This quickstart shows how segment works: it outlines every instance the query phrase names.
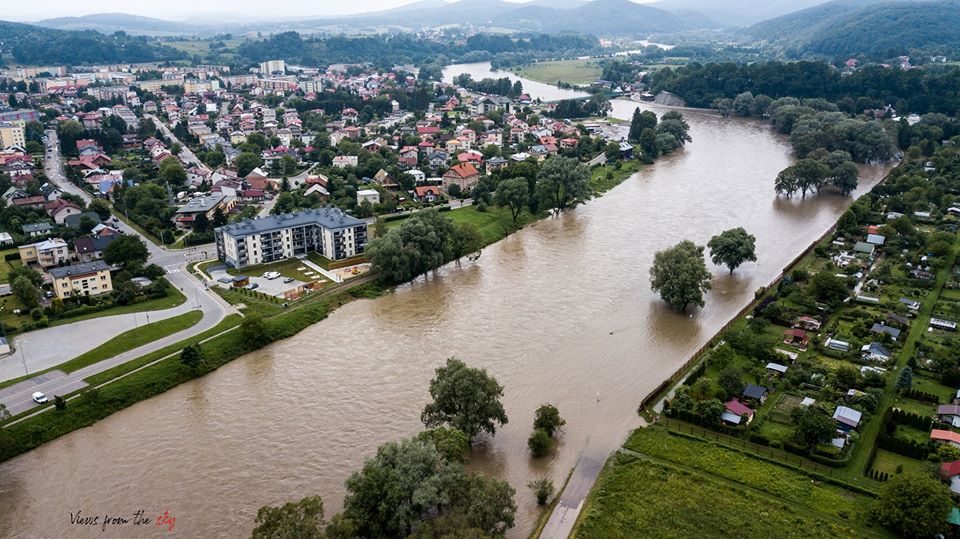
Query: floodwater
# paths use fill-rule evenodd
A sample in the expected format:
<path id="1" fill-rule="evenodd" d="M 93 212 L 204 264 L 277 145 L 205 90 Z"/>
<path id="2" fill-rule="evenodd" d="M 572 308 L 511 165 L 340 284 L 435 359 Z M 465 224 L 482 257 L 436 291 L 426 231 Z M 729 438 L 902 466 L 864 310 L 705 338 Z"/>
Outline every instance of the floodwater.
<path id="1" fill-rule="evenodd" d="M 486 249 L 478 261 L 444 267 L 381 298 L 350 303 L 300 334 L 234 361 L 208 376 L 185 384 L 1 465 L 0 535 L 15 537 L 145 537 L 165 535 L 154 519 L 165 513 L 176 518 L 173 533 L 183 537 L 239 537 L 249 534 L 258 507 L 320 494 L 329 515 L 341 509 L 344 479 L 384 442 L 416 434 L 432 371 L 451 355 L 486 369 L 503 384 L 509 423 L 474 447 L 471 467 L 509 480 L 517 490 L 518 515 L 512 537 L 526 536 L 538 513 L 526 484 L 532 477 L 547 476 L 560 485 L 581 454 L 607 455 L 637 423 L 636 408 L 642 398 L 669 376 L 809 244 L 827 230 L 852 199 L 828 195 L 789 200 L 775 198 L 772 186 L 775 175 L 790 162 L 788 144 L 762 123 L 721 118 L 707 112 L 685 111 L 694 143 L 634 175 L 608 194 L 555 218 L 538 222 Z M 747 263 L 732 276 L 710 264 L 716 278 L 705 307 L 686 316 L 669 311 L 649 289 L 648 272 L 654 252 L 686 238 L 704 244 L 711 235 L 741 225 L 757 237 L 758 263 Z M 555 403 L 568 422 L 556 453 L 533 461 L 526 447 L 535 408 L 544 403 Z M 71 514 L 132 516 L 141 509 L 149 525 L 71 526 Z M 865 167 L 858 195 L 877 182 L 887 170 Z M 637 103 L 616 100 L 613 114 L 628 119 Z M 570 95 L 552 87 L 544 100 Z M 482 79 L 482 64 L 463 67 Z"/>

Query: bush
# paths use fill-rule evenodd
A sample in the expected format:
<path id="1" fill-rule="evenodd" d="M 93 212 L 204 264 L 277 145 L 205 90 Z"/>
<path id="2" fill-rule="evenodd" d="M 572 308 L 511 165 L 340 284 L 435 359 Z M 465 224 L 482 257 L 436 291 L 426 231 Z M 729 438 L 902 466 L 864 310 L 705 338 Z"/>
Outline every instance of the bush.
<path id="1" fill-rule="evenodd" d="M 552 440 L 549 434 L 542 429 L 537 429 L 532 434 L 528 440 L 528 446 L 534 457 L 542 457 L 548 453 L 552 444 Z"/>
<path id="2" fill-rule="evenodd" d="M 554 486 L 552 481 L 547 478 L 539 478 L 528 483 L 528 487 L 532 490 L 537 500 L 537 504 L 541 506 L 545 505 L 553 494 L 554 492 Z"/>
<path id="3" fill-rule="evenodd" d="M 56 410 L 61 411 L 66 410 L 67 406 L 66 400 L 63 396 L 57 395 L 54 398 L 54 403 Z"/>

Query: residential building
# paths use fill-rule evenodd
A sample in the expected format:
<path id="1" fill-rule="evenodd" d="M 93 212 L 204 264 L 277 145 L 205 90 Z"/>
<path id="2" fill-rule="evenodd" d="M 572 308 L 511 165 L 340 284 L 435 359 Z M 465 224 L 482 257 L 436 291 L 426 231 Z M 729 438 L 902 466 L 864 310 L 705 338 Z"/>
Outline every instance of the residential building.
<path id="1" fill-rule="evenodd" d="M 239 269 L 249 266 L 282 260 L 293 257 L 305 255 L 314 250 L 330 260 L 343 259 L 363 252 L 367 243 L 367 226 L 365 222 L 349 216 L 338 208 L 324 207 L 291 214 L 283 214 L 239 222 L 215 229 L 215 233 L 219 259 L 232 267 Z"/>
<path id="2" fill-rule="evenodd" d="M 107 246 L 118 237 L 114 235 L 99 235 L 97 236 L 77 238 L 74 243 L 74 248 L 77 257 L 82 263 L 92 262 L 103 258 L 103 254 Z"/>
<path id="3" fill-rule="evenodd" d="M 373 205 L 380 203 L 380 196 L 379 192 L 373 189 L 366 189 L 362 190 L 357 190 L 357 203 L 360 204 L 364 201 L 366 201 Z"/>
<path id="4" fill-rule="evenodd" d="M 25 245 L 18 247 L 21 262 L 25 265 L 32 263 L 36 263 L 43 268 L 53 267 L 69 260 L 69 249 L 67 244 L 63 239 L 57 238 L 52 238 L 42 242 Z"/>
<path id="5" fill-rule="evenodd" d="M 461 190 L 469 190 L 479 181 L 480 177 L 479 173 L 473 165 L 468 163 L 460 164 L 454 166 L 443 175 L 443 187 L 448 190 L 450 186 L 455 184 L 459 186 Z"/>
<path id="6" fill-rule="evenodd" d="M 25 144 L 24 128 L 22 124 L 9 122 L 0 123 L 0 149 L 11 148 L 9 147 L 15 146 L 23 148 Z"/>
<path id="7" fill-rule="evenodd" d="M 259 66 L 261 72 L 265 74 L 280 73 L 285 73 L 286 69 L 285 62 L 284 60 L 270 60 L 272 61 L 261 62 Z"/>
<path id="8" fill-rule="evenodd" d="M 57 297 L 61 299 L 78 296 L 89 296 L 107 293 L 113 291 L 110 273 L 110 266 L 101 260 L 64 267 L 54 268 L 48 271 L 53 281 L 54 291 Z"/>
<path id="9" fill-rule="evenodd" d="M 217 208 L 223 208 L 224 214 L 229 210 L 228 205 L 235 200 L 233 197 L 227 197 L 222 194 L 213 194 L 192 199 L 183 206 L 177 209 L 174 216 L 175 223 L 181 226 L 191 226 L 198 215 L 205 214 L 208 219 L 212 219 L 213 215 Z"/>

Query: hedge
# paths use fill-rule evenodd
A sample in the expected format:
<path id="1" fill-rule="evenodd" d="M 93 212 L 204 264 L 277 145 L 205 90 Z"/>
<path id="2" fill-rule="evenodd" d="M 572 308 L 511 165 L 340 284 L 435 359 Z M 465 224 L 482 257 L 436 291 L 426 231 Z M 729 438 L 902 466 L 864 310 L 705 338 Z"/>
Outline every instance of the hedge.
<path id="1" fill-rule="evenodd" d="M 882 433 L 878 439 L 878 447 L 885 450 L 916 459 L 922 460 L 926 459 L 929 453 L 929 444 L 914 441 Z"/>
<path id="2" fill-rule="evenodd" d="M 891 409 L 890 417 L 888 418 L 898 424 L 908 425 L 928 432 L 932 428 L 933 422 L 933 418 L 929 416 L 923 416 L 919 414 L 908 412 L 898 408 Z"/>
<path id="3" fill-rule="evenodd" d="M 923 402 L 935 404 L 940 404 L 940 398 L 936 395 L 917 390 L 917 389 L 910 388 L 902 390 L 902 394 L 906 397 Z"/>

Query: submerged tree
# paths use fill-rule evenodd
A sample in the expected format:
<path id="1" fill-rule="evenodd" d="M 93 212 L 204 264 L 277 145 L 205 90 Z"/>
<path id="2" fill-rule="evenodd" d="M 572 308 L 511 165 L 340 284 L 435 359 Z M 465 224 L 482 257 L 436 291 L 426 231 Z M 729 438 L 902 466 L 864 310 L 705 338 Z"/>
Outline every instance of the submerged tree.
<path id="1" fill-rule="evenodd" d="M 685 240 L 670 248 L 656 253 L 652 267 L 650 268 L 651 288 L 660 295 L 665 302 L 677 311 L 684 311 L 690 303 L 699 306 L 704 306 L 703 293 L 711 288 L 710 280 L 711 276 L 707 268 L 703 257 L 704 247 L 695 245 L 692 241 Z"/>
<path id="2" fill-rule="evenodd" d="M 742 227 L 727 230 L 718 235 L 712 237 L 707 244 L 710 250 L 711 259 L 715 264 L 728 266 L 731 275 L 737 267 L 748 261 L 756 261 L 755 245 L 756 237 L 747 233 Z"/>

